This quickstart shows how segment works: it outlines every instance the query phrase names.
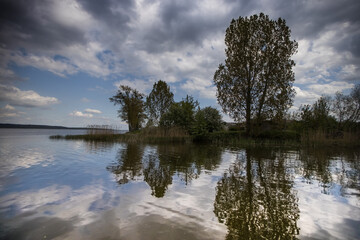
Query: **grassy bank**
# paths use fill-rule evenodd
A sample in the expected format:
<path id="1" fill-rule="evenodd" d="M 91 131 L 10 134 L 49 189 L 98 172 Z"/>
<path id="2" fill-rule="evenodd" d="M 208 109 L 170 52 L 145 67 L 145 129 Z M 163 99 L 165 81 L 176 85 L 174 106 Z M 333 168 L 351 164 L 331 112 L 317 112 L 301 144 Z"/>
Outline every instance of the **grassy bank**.
<path id="1" fill-rule="evenodd" d="M 148 128 L 133 132 L 132 133 L 116 134 L 109 132 L 105 133 L 96 131 L 88 131 L 87 134 L 81 135 L 65 135 L 67 136 L 58 135 L 50 136 L 50 139 L 80 140 L 89 141 L 97 141 L 120 142 L 124 142 L 137 143 L 135 142 L 144 143 L 155 143 L 178 142 L 192 142 L 193 138 L 183 130 L 179 128 L 171 128 L 167 129 L 163 128 Z"/>
<path id="2" fill-rule="evenodd" d="M 115 134 L 112 132 L 106 132 L 92 131 L 82 135 L 73 135 L 59 136 L 61 135 L 50 136 L 51 139 L 79 140 L 90 141 L 122 142 L 139 143 L 149 143 L 192 142 L 200 142 L 221 145 L 257 146 L 278 146 L 282 145 L 291 146 L 310 146 L 314 147 L 327 146 L 334 146 L 353 147 L 360 146 L 360 136 L 356 133 L 343 133 L 335 135 L 319 131 L 305 132 L 301 134 L 293 131 L 272 130 L 263 132 L 251 137 L 247 137 L 243 131 L 222 131 L 210 133 L 199 136 L 192 136 L 180 128 L 154 128 L 146 128 L 136 132 L 121 134 Z"/>

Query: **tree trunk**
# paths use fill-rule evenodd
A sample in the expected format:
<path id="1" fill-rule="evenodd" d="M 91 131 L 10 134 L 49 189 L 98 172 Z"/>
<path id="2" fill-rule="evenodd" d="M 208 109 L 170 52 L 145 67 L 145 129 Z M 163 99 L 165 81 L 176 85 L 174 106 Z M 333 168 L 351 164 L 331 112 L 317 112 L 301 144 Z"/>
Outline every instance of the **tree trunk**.
<path id="1" fill-rule="evenodd" d="M 249 97 L 246 101 L 246 136 L 250 136 L 251 124 L 251 102 Z"/>
<path id="2" fill-rule="evenodd" d="M 249 76 L 248 85 L 246 96 L 246 136 L 250 136 L 251 128 L 251 89 L 250 85 L 251 83 L 250 78 Z"/>

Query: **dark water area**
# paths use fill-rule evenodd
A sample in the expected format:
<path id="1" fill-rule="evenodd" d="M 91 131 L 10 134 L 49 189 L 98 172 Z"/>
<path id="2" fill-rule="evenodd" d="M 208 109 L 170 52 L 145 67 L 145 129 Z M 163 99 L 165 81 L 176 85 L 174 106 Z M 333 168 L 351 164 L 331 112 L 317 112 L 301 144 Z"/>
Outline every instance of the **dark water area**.
<path id="1" fill-rule="evenodd" d="M 50 140 L 49 135 L 83 134 L 85 130 L 0 129 L 0 239 L 228 239 L 360 239 L 360 150 L 343 148 L 301 149 L 279 147 L 267 148 L 230 148 L 211 145 L 177 144 L 163 144 L 157 145 Z"/>

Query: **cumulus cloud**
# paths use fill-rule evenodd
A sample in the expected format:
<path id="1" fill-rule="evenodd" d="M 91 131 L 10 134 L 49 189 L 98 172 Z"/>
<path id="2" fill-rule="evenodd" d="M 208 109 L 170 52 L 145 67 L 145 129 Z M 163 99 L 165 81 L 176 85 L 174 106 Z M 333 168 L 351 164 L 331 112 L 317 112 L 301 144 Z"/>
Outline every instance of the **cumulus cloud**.
<path id="1" fill-rule="evenodd" d="M 76 110 L 70 113 L 69 115 L 74 117 L 87 118 L 94 118 L 94 114 L 101 114 L 102 112 L 100 110 L 87 108 L 83 112 L 81 111 Z"/>
<path id="2" fill-rule="evenodd" d="M 273 2 L 238 0 L 161 1 L 157 0 L 149 1 L 97 1 L 73 0 L 59 1 L 51 0 L 41 4 L 37 1 L 26 2 L 5 0 L 1 2 L 0 47 L 2 58 L 0 62 L 0 76 L 2 82 L 16 78 L 15 74 L 8 66 L 9 61 L 21 66 L 32 66 L 64 77 L 81 72 L 100 78 L 113 79 L 124 79 L 114 84 L 117 88 L 121 83 L 134 87 L 144 93 L 149 91 L 154 81 L 161 79 L 170 83 L 175 83 L 186 91 L 199 93 L 200 97 L 215 99 L 212 77 L 219 63 L 224 62 L 224 34 L 232 18 L 264 12 L 274 19 L 281 17 L 286 20 L 292 31 L 292 37 L 299 42 L 299 51 L 294 57 L 297 64 L 295 69 L 296 77 L 295 85 L 298 89 L 297 102 L 304 98 L 304 92 L 313 96 L 334 93 L 330 88 L 320 88 L 315 86 L 335 82 L 346 82 L 350 84 L 359 81 L 360 65 L 360 18 L 358 13 L 360 9 L 360 2 L 355 0 L 333 1 L 295 1 L 290 3 L 284 0 L 277 0 Z M 314 85 L 313 89 L 303 85 Z"/>
<path id="3" fill-rule="evenodd" d="M 0 101 L 2 101 L 7 102 L 16 106 L 33 107 L 47 107 L 51 105 L 60 103 L 60 102 L 57 98 L 53 97 L 45 97 L 40 95 L 36 92 L 31 90 L 23 91 L 13 86 L 0 84 Z"/>
<path id="4" fill-rule="evenodd" d="M 64 77 L 67 75 L 76 73 L 78 71 L 77 68 L 66 59 L 58 60 L 56 60 L 50 57 L 44 56 L 38 56 L 30 54 L 31 55 L 23 55 L 18 52 L 19 53 L 13 54 L 10 58 L 10 60 L 16 62 L 18 65 L 23 66 L 32 66 L 42 70 L 46 70 L 51 72 L 57 75 Z"/>
<path id="5" fill-rule="evenodd" d="M 80 111 L 74 111 L 69 114 L 71 116 L 77 117 L 92 118 L 93 116 L 93 114 L 89 113 L 84 113 Z"/>

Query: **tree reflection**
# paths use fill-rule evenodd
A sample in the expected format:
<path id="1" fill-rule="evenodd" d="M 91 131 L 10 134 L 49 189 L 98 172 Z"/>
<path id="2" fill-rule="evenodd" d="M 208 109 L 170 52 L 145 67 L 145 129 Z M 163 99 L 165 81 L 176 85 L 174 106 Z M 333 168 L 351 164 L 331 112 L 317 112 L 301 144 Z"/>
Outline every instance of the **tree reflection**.
<path id="1" fill-rule="evenodd" d="M 142 176 L 142 164 L 143 150 L 143 146 L 136 144 L 132 144 L 128 143 L 124 148 L 120 148 L 118 152 L 116 157 L 117 161 L 113 164 L 107 167 L 107 169 L 116 175 L 116 179 L 119 184 L 127 184 L 130 180 L 134 180 L 138 177 Z"/>
<path id="2" fill-rule="evenodd" d="M 203 146 L 184 144 L 167 144 L 165 145 L 160 145 L 156 146 L 157 152 L 156 154 L 148 154 L 145 158 L 147 162 L 144 165 L 144 180 L 148 183 L 152 190 L 152 195 L 159 197 L 163 197 L 168 187 L 172 182 L 173 175 L 176 174 L 183 181 L 186 186 L 188 184 L 193 180 L 198 178 L 202 170 L 214 170 L 221 161 L 221 149 L 214 146 Z"/>
<path id="3" fill-rule="evenodd" d="M 226 239 L 293 239 L 300 232 L 296 222 L 299 218 L 299 211 L 296 194 L 292 190 L 292 182 L 286 168 L 285 158 L 274 151 L 261 149 L 247 149 L 245 154 L 239 155 L 237 160 L 223 176 L 218 183 L 216 196 L 214 206 L 214 211 L 220 222 L 224 222 L 228 227 L 229 232 Z"/>
<path id="4" fill-rule="evenodd" d="M 124 184 L 134 180 L 144 180 L 150 186 L 153 196 L 158 197 L 163 197 L 169 187 L 172 183 L 174 175 L 178 176 L 185 185 L 189 184 L 192 180 L 197 179 L 203 170 L 213 170 L 221 163 L 221 149 L 214 146 L 200 146 L 191 144 L 180 144 L 148 145 L 144 146 L 133 144 L 128 144 L 121 148 L 118 152 L 115 163 L 107 167 L 108 170 L 115 174 L 118 184 Z"/>
<path id="5" fill-rule="evenodd" d="M 161 164 L 164 165 L 169 166 L 170 171 L 177 174 L 183 182 L 187 185 L 193 180 L 198 178 L 202 170 L 213 170 L 220 164 L 221 160 L 221 148 L 214 146 L 203 145 L 185 144 L 176 144 L 172 145 L 167 144 L 167 145 L 158 145 L 159 159 Z"/>
<path id="6" fill-rule="evenodd" d="M 152 191 L 152 195 L 159 198 L 163 197 L 168 187 L 168 185 L 172 184 L 172 176 L 173 172 L 171 171 L 171 167 L 168 165 L 164 165 L 160 163 L 158 156 L 150 155 L 149 154 L 147 164 L 144 168 L 144 181 L 146 181 L 150 187 Z"/>

